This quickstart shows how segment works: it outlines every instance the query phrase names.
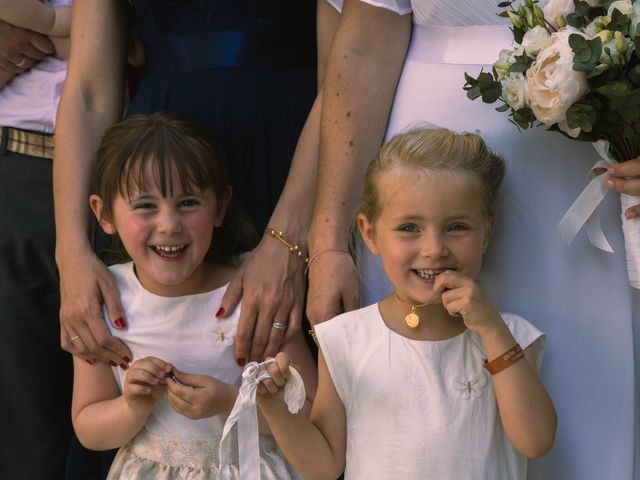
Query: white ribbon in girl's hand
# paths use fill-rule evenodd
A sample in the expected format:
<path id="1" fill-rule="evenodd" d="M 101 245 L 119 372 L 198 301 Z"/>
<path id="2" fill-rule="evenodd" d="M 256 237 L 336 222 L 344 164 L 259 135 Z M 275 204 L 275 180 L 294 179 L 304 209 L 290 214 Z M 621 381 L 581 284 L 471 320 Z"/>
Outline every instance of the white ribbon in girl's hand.
<path id="1" fill-rule="evenodd" d="M 271 377 L 265 366 L 275 362 L 275 359 L 269 359 L 262 363 L 250 362 L 245 368 L 242 375 L 242 382 L 237 399 L 224 427 L 219 449 L 220 467 L 220 480 L 229 480 L 231 476 L 228 462 L 230 451 L 230 438 L 229 434 L 234 425 L 238 424 L 239 473 L 242 480 L 260 480 L 260 460 L 258 423 L 256 401 L 256 391 L 260 381 Z M 284 399 L 290 412 L 294 414 L 301 409 L 305 401 L 305 390 L 303 380 L 295 368 L 290 367 L 290 375 L 285 385 Z"/>

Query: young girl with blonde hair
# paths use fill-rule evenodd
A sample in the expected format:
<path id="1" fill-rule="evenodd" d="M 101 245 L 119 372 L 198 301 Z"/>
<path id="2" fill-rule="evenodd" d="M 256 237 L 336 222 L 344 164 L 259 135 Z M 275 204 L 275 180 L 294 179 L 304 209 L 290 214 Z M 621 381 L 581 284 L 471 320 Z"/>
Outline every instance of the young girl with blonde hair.
<path id="1" fill-rule="evenodd" d="M 335 479 L 345 467 L 345 479 L 469 479 L 515 480 L 526 478 L 526 457 L 540 457 L 552 447 L 556 428 L 556 414 L 551 400 L 537 376 L 544 348 L 544 335 L 519 315 L 497 312 L 476 281 L 495 221 L 494 204 L 504 173 L 504 160 L 490 151 L 478 134 L 455 134 L 445 129 L 420 129 L 398 135 L 383 147 L 366 172 L 364 198 L 357 223 L 366 245 L 374 255 L 379 255 L 384 269 L 394 287 L 394 292 L 374 305 L 343 314 L 315 327 L 320 352 L 318 389 L 310 419 L 288 413 L 280 394 L 289 374 L 290 357 L 281 352 L 269 369 L 272 377 L 260 386 L 259 406 L 286 457 L 309 479 Z"/>

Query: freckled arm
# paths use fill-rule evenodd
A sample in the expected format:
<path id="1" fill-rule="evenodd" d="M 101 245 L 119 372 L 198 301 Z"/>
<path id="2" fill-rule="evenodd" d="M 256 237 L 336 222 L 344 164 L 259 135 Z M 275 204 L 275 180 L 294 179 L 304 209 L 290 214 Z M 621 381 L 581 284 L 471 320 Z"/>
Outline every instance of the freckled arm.
<path id="1" fill-rule="evenodd" d="M 400 16 L 390 11 L 359 2 L 346 0 L 342 16 L 331 50 L 326 72 L 321 127 L 319 176 L 317 197 L 312 225 L 314 246 L 321 245 L 325 248 L 335 247 L 346 248 L 347 228 L 353 220 L 355 208 L 360 200 L 364 170 L 381 145 L 384 135 L 390 110 L 410 38 L 411 15 Z"/>
<path id="2" fill-rule="evenodd" d="M 364 170 L 382 143 L 392 102 L 410 38 L 411 15 L 400 16 L 390 11 L 359 2 L 346 0 L 342 15 L 331 49 L 325 75 L 320 136 L 320 154 L 316 200 L 308 242 L 310 254 L 333 249 L 347 250 L 349 241 L 349 228 L 353 221 L 356 207 L 361 198 Z M 349 256 L 329 254 L 319 258 L 309 269 L 310 286 L 307 313 L 313 324 L 323 321 L 338 313 L 358 306 L 357 279 L 353 278 L 355 271 Z M 355 291 L 346 294 L 355 283 Z"/>

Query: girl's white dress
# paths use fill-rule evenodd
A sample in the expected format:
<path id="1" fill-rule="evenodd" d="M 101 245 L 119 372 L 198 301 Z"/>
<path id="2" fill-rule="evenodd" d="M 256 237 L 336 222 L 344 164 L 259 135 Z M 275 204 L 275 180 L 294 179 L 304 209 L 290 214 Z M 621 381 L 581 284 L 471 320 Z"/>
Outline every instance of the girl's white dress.
<path id="1" fill-rule="evenodd" d="M 109 267 L 119 287 L 124 308 L 127 313 L 128 328 L 121 330 L 111 329 L 112 334 L 125 341 L 133 355 L 133 361 L 148 356 L 155 356 L 171 363 L 183 372 L 213 376 L 226 383 L 240 385 L 242 368 L 237 365 L 233 353 L 233 345 L 240 308 L 227 318 L 219 321 L 214 315 L 227 286 L 209 292 L 183 297 L 161 297 L 146 291 L 139 282 L 133 270 L 133 262 Z M 165 395 L 157 404 L 140 433 L 118 451 L 109 473 L 109 479 L 147 479 L 152 480 L 187 479 L 193 480 L 216 479 L 219 462 L 218 449 L 225 419 L 219 416 L 194 420 L 187 418 L 172 409 Z M 274 480 L 302 478 L 284 458 L 271 436 L 260 436 L 261 478 Z M 233 478 L 238 479 L 236 442 L 234 438 L 230 464 Z M 113 373 L 121 391 L 126 372 L 115 366 Z"/>
<path id="2" fill-rule="evenodd" d="M 319 343 L 338 394 L 345 407 L 347 422 L 347 459 L 345 480 L 387 480 L 392 479 L 415 480 L 522 480 L 526 478 L 526 460 L 512 446 L 503 429 L 490 376 L 483 367 L 484 353 L 479 336 L 468 330 L 453 338 L 440 341 L 421 341 L 409 339 L 389 329 L 380 315 L 377 303 L 342 315 L 315 327 Z M 502 314 L 505 322 L 523 349 L 531 345 L 539 365 L 544 351 L 544 337 L 541 332 L 516 314 Z"/>
<path id="3" fill-rule="evenodd" d="M 590 246 L 586 233 L 582 230 L 569 247 L 560 237 L 556 225 L 584 187 L 585 175 L 598 157 L 591 145 L 574 141 L 540 127 L 520 133 L 495 106 L 468 100 L 463 89 L 465 71 L 476 77 L 482 67 L 487 72 L 501 49 L 511 47 L 512 36 L 504 19 L 496 16 L 498 0 L 363 0 L 403 14 L 413 13 L 414 31 L 388 126 L 387 138 L 408 127 L 427 122 L 459 131 L 478 131 L 507 161 L 507 172 L 494 236 L 485 260 L 481 282 L 499 310 L 519 312 L 547 334 L 549 339 L 541 376 L 555 403 L 559 421 L 554 449 L 542 459 L 529 462 L 529 478 L 536 480 L 628 480 L 640 478 L 640 435 L 637 430 L 640 407 L 640 292 L 628 286 L 621 227 L 619 196 L 611 191 L 600 206 L 604 230 L 616 253 L 607 253 Z M 380 299 L 390 290 L 381 268 L 377 265 L 365 275 L 367 304 Z"/>

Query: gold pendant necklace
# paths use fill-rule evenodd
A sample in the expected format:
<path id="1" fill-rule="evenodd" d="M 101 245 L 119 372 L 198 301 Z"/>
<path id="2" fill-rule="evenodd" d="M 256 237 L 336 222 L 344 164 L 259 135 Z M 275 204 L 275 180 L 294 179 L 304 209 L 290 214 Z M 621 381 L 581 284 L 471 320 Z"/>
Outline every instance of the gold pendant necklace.
<path id="1" fill-rule="evenodd" d="M 394 294 L 398 300 L 403 304 L 410 307 L 410 313 L 407 314 L 404 319 L 407 326 L 413 329 L 417 327 L 420 322 L 420 318 L 416 311 L 416 307 L 417 308 L 423 307 L 429 304 L 426 303 L 415 305 L 404 302 L 398 295 L 394 290 Z"/>

